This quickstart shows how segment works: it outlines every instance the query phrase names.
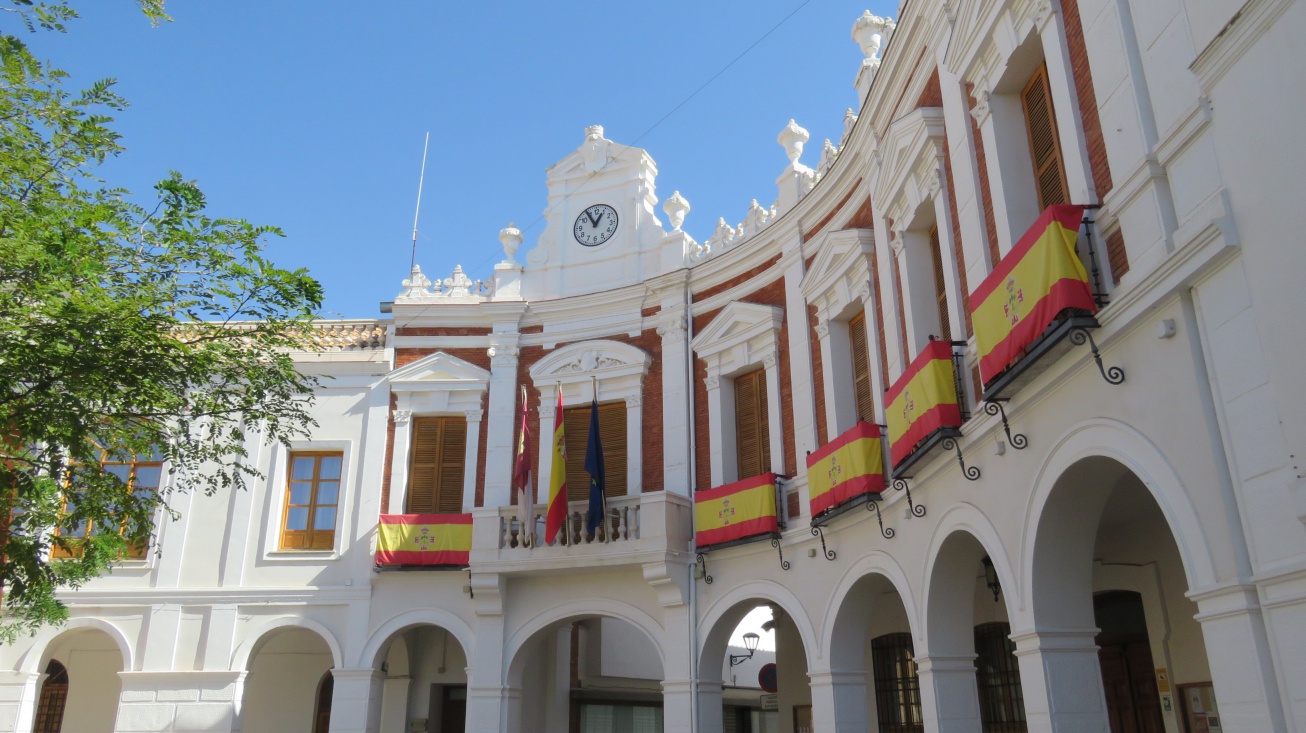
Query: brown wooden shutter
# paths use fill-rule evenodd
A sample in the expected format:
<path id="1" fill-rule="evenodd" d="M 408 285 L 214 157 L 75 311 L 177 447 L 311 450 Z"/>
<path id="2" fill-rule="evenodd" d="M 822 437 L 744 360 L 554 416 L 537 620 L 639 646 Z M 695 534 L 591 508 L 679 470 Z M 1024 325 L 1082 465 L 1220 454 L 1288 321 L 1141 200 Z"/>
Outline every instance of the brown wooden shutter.
<path id="1" fill-rule="evenodd" d="M 1068 203 L 1066 195 L 1067 187 L 1051 95 L 1047 75 L 1046 65 L 1041 65 L 1031 78 L 1021 95 L 1031 150 L 1040 210 L 1055 204 Z"/>
<path id="2" fill-rule="evenodd" d="M 929 232 L 929 245 L 932 261 L 937 310 L 940 330 L 937 335 L 943 340 L 951 340 L 951 330 L 943 265 L 938 226 L 934 225 Z"/>
<path id="3" fill-rule="evenodd" d="M 412 453 L 405 511 L 412 514 L 431 513 L 461 513 L 467 431 L 465 419 L 452 417 L 414 418 Z"/>
<path id="4" fill-rule="evenodd" d="M 627 495 L 627 461 L 626 406 L 624 401 L 599 404 L 599 427 L 604 457 L 605 479 L 605 495 L 610 498 Z M 588 404 L 565 409 L 565 434 L 567 449 L 568 501 L 583 501 L 589 498 L 590 475 L 584 467 L 589 435 L 591 406 Z"/>
<path id="5" fill-rule="evenodd" d="M 738 476 L 741 480 L 762 474 L 770 470 L 769 437 L 769 417 L 765 368 L 735 378 L 736 432 Z"/>
<path id="6" fill-rule="evenodd" d="M 873 423 L 875 419 L 873 396 L 869 359 L 868 341 L 864 311 L 856 315 L 848 323 L 852 361 L 853 382 L 856 406 L 858 419 Z"/>

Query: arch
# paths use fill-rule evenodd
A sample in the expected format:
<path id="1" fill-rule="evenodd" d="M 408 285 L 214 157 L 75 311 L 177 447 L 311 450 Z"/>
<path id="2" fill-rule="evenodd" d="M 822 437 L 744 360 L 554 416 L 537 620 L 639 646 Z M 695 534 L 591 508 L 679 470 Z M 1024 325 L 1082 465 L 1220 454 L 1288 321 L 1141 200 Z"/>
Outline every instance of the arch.
<path id="1" fill-rule="evenodd" d="M 357 668 L 377 668 L 380 664 L 382 655 L 388 643 L 398 634 L 410 628 L 422 625 L 430 625 L 440 627 L 454 636 L 470 660 L 472 652 L 472 644 L 474 636 L 469 626 L 459 617 L 443 609 L 432 607 L 422 607 L 403 612 L 392 617 L 376 628 L 369 637 L 357 661 Z"/>
<path id="2" fill-rule="evenodd" d="M 505 668 L 506 677 L 502 683 L 508 684 L 521 673 L 524 662 L 523 650 L 538 633 L 557 624 L 576 619 L 599 617 L 611 617 L 631 624 L 644 634 L 656 650 L 664 675 L 666 674 L 666 661 L 661 642 L 664 630 L 661 624 L 652 617 L 635 606 L 616 600 L 595 598 L 562 603 L 541 611 L 526 621 L 509 635 L 504 646 L 504 658 L 509 661 Z"/>
<path id="3" fill-rule="evenodd" d="M 1110 459 L 1135 476 L 1147 490 L 1160 509 L 1177 547 L 1191 589 L 1210 587 L 1217 583 L 1214 560 L 1196 509 L 1179 474 L 1154 442 L 1133 427 L 1115 420 L 1099 418 L 1081 424 L 1069 430 L 1055 445 L 1036 474 L 1034 490 L 1030 497 L 1021 540 L 1021 567 L 1024 578 L 1034 578 L 1038 532 L 1046 525 L 1050 503 L 1060 481 L 1081 461 L 1094 458 Z M 1022 596 L 1022 606 L 1033 608 L 1033 583 L 1027 583 Z"/>
<path id="4" fill-rule="evenodd" d="M 334 634 L 321 623 L 307 617 L 281 616 L 265 622 L 246 637 L 233 654 L 230 669 L 234 671 L 245 671 L 254 652 L 267 638 L 270 633 L 282 628 L 300 628 L 314 632 L 324 641 L 331 653 L 334 668 L 343 668 L 343 657 L 340 646 Z"/>
<path id="5" fill-rule="evenodd" d="M 643 376 L 647 371 L 651 358 L 645 351 L 629 344 L 605 339 L 596 339 L 573 343 L 560 347 L 531 366 L 529 372 L 533 381 L 538 382 L 560 379 L 564 382 L 571 381 L 563 377 L 570 375 L 583 381 L 592 373 L 600 377 Z"/>
<path id="6" fill-rule="evenodd" d="M 710 605 L 700 622 L 699 627 L 707 629 L 707 633 L 700 636 L 695 652 L 698 656 L 700 672 L 720 668 L 719 660 L 725 653 L 729 638 L 735 627 L 751 607 L 741 609 L 740 606 L 749 602 L 770 602 L 780 607 L 794 623 L 798 630 L 807 658 L 809 669 L 813 668 L 813 660 L 820 657 L 820 641 L 801 602 L 790 590 L 771 580 L 752 580 L 733 587 Z M 709 656 L 717 661 L 706 663 Z"/>
<path id="7" fill-rule="evenodd" d="M 30 648 L 23 656 L 17 670 L 31 674 L 39 673 L 45 667 L 42 663 L 45 652 L 56 640 L 68 633 L 86 629 L 94 629 L 104 632 L 114 641 L 122 658 L 124 671 L 135 670 L 133 649 L 125 633 L 116 625 L 106 620 L 93 617 L 79 617 L 70 619 L 61 627 L 47 627 L 38 632 L 36 639 Z"/>
<path id="8" fill-rule="evenodd" d="M 961 503 L 948 508 L 940 519 L 931 538 L 926 561 L 921 607 L 923 611 L 920 656 L 940 653 L 943 645 L 969 649 L 973 643 L 971 636 L 974 573 L 978 568 L 983 553 L 991 559 L 1003 590 L 1002 596 L 1008 616 L 1014 626 L 1023 611 L 1020 579 L 1015 572 L 999 533 L 987 516 L 971 503 Z M 979 546 L 982 555 L 965 546 L 968 539 Z M 971 559 L 975 561 L 972 569 L 967 569 Z M 952 602 L 941 599 L 952 597 Z"/>
<path id="9" fill-rule="evenodd" d="M 866 623 L 864 619 L 854 620 L 847 612 L 851 604 L 858 604 L 866 601 L 861 595 L 870 591 L 870 578 L 883 578 L 895 589 L 904 607 L 913 638 L 919 642 L 921 634 L 916 604 L 906 573 L 898 562 L 888 553 L 876 550 L 854 561 L 836 584 L 822 624 L 822 649 L 827 651 L 825 658 L 833 671 L 844 671 L 853 663 L 860 664 L 865 642 Z M 846 656 L 856 654 L 856 659 Z"/>

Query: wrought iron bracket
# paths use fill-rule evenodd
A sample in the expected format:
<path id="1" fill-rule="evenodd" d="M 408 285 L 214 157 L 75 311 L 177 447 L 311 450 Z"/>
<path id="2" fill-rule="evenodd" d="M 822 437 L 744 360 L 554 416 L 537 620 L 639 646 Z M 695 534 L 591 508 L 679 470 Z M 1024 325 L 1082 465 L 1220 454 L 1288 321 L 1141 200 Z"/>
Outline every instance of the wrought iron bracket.
<path id="1" fill-rule="evenodd" d="M 925 517 L 927 510 L 923 504 L 914 504 L 912 498 L 908 482 L 903 478 L 896 478 L 892 480 L 894 488 L 905 492 L 908 501 L 911 514 L 917 517 Z"/>
<path id="2" fill-rule="evenodd" d="M 812 535 L 820 537 L 822 552 L 826 559 L 831 561 L 835 560 L 836 556 L 835 551 L 827 549 L 825 539 L 823 535 L 823 531 L 820 525 L 813 525 L 811 528 Z"/>
<path id="3" fill-rule="evenodd" d="M 893 528 L 885 528 L 878 499 L 872 495 L 868 495 L 867 506 L 868 511 L 873 511 L 877 516 L 882 536 L 888 539 L 892 539 L 896 533 Z M 923 516 L 924 511 L 924 507 L 921 507 Z"/>
<path id="4" fill-rule="evenodd" d="M 696 559 L 696 563 L 702 568 L 703 578 L 709 586 L 713 583 L 713 579 L 711 575 L 707 573 L 706 566 L 706 556 L 702 553 L 697 553 Z"/>
<path id="5" fill-rule="evenodd" d="M 467 570 L 468 578 L 469 576 L 468 590 L 469 597 L 474 600 L 474 586 L 472 582 L 472 571 L 470 567 Z"/>
<path id="6" fill-rule="evenodd" d="M 978 480 L 981 474 L 980 469 L 975 466 L 966 466 L 964 459 L 959 443 L 953 438 L 944 438 L 941 444 L 945 450 L 955 450 L 957 458 L 964 476 L 969 480 Z"/>
<path id="7" fill-rule="evenodd" d="M 1003 428 L 1009 443 L 1014 448 L 1020 450 L 1025 448 L 1028 444 L 1026 436 L 1020 433 L 1012 434 L 1004 406 L 1005 400 L 994 399 L 984 402 L 984 410 L 989 415 L 1001 415 L 1001 420 Z"/>
<path id="8" fill-rule="evenodd" d="M 1083 328 L 1073 328 L 1069 334 L 1069 339 L 1072 344 L 1077 345 L 1089 344 L 1093 358 L 1104 380 L 1113 385 L 1122 384 L 1125 380 L 1125 372 L 1116 365 L 1109 368 L 1104 367 L 1098 346 L 1088 330 Z"/>
<path id="9" fill-rule="evenodd" d="M 783 558 L 783 551 L 779 536 L 773 536 L 770 544 L 778 550 L 780 560 L 780 564 L 783 570 L 789 570 L 791 566 L 790 563 Z"/>

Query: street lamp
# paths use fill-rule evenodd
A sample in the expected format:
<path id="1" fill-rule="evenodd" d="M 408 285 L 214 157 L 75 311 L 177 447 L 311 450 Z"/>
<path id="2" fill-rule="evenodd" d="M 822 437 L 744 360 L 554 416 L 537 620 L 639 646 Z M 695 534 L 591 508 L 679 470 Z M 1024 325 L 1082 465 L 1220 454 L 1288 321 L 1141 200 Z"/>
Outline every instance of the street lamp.
<path id="1" fill-rule="evenodd" d="M 1001 588 L 996 570 L 990 557 L 986 555 L 982 559 L 983 568 L 985 577 L 985 583 L 987 587 L 993 594 L 996 603 L 999 599 Z"/>
<path id="2" fill-rule="evenodd" d="M 730 666 L 732 667 L 741 664 L 745 661 L 752 658 L 760 642 L 760 636 L 756 633 L 750 632 L 743 635 L 744 646 L 748 653 L 739 655 L 730 655 Z"/>

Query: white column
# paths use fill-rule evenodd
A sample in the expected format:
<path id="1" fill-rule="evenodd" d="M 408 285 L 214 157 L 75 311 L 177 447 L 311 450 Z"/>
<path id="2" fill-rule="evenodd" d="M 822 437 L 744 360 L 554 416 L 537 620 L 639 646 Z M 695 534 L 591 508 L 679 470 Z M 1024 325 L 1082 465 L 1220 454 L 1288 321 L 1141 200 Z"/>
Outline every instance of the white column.
<path id="1" fill-rule="evenodd" d="M 471 512 L 475 507 L 475 496 L 479 451 L 480 433 L 484 414 L 481 409 L 466 410 L 467 427 L 465 451 L 462 511 L 466 513 Z"/>
<path id="2" fill-rule="evenodd" d="M 818 733 L 843 733 L 849 731 L 866 731 L 871 729 L 867 706 L 867 674 L 863 672 L 809 672 L 814 730 Z"/>
<path id="3" fill-rule="evenodd" d="M 1012 634 L 1010 638 L 1015 642 L 1027 722 L 1029 731 L 1110 731 L 1097 644 L 1095 640 L 1098 629 L 1085 629 L 1032 631 Z"/>
<path id="4" fill-rule="evenodd" d="M 554 386 L 540 388 L 539 423 L 539 434 L 536 447 L 539 457 L 539 475 L 535 477 L 536 483 L 536 503 L 544 506 L 547 514 L 551 471 L 553 459 L 553 441 L 556 422 L 561 416 L 556 414 L 557 391 Z"/>
<path id="5" fill-rule="evenodd" d="M 771 459 L 771 470 L 778 474 L 784 474 L 786 470 L 784 452 L 781 394 L 781 380 L 777 352 L 764 356 L 763 361 L 767 386 L 769 431 L 769 443 Z"/>
<path id="6" fill-rule="evenodd" d="M 379 733 L 384 676 L 376 669 L 331 669 L 333 677 L 332 705 L 329 729 L 330 733 Z"/>
<path id="7" fill-rule="evenodd" d="M 868 422 L 884 423 L 883 411 L 885 408 L 883 395 L 888 386 L 880 367 L 881 359 L 878 331 L 879 317 L 872 289 L 869 284 L 864 287 L 859 295 L 863 306 L 864 320 L 869 357 L 868 363 L 871 379 L 872 392 L 876 415 L 865 417 Z"/>
<path id="8" fill-rule="evenodd" d="M 947 307 L 952 340 L 967 341 L 966 326 L 966 314 L 962 300 L 962 288 L 960 282 L 960 265 L 953 254 L 955 250 L 955 243 L 952 217 L 947 195 L 948 180 L 947 173 L 940 159 L 932 189 L 932 197 L 941 250 L 941 260 L 947 298 Z"/>
<path id="9" fill-rule="evenodd" d="M 407 723 L 407 707 L 413 678 L 409 675 L 401 675 L 385 678 L 383 685 L 381 724 L 381 731 L 404 731 Z"/>
<path id="10" fill-rule="evenodd" d="M 517 371 L 519 350 L 517 346 L 519 338 L 517 333 L 495 333 L 492 338 L 492 345 L 487 352 L 491 359 L 487 424 L 487 464 L 485 468 L 485 483 L 484 506 L 491 508 L 510 506 L 511 500 L 512 459 L 517 417 Z"/>
<path id="11" fill-rule="evenodd" d="M 504 685 L 506 660 L 503 653 L 506 640 L 503 611 L 503 591 L 506 581 L 497 574 L 472 574 L 471 584 L 474 592 L 473 607 L 476 614 L 476 633 L 472 648 L 465 650 L 469 664 L 467 671 L 467 707 L 466 730 L 489 733 L 520 730 L 520 688 L 513 693 Z"/>
<path id="12" fill-rule="evenodd" d="M 705 381 L 708 406 L 709 426 L 708 424 L 710 474 L 712 486 L 720 486 L 737 478 L 737 467 L 732 463 L 727 467 L 725 443 L 728 443 L 731 450 L 729 455 L 733 456 L 734 440 L 734 420 L 725 420 L 723 414 L 728 406 L 733 413 L 733 390 L 730 384 L 723 385 L 719 374 L 710 367 Z M 727 421 L 729 434 L 727 436 Z"/>
<path id="13" fill-rule="evenodd" d="M 1049 3 L 1047 15 L 1037 18 L 1041 38 L 1061 149 L 1063 168 L 1066 178 L 1068 203 L 1097 203 L 1096 193 L 1093 185 L 1091 167 L 1082 125 L 1082 115 L 1073 76 L 1064 20 L 1058 3 Z"/>
<path id="14" fill-rule="evenodd" d="M 539 686 L 539 693 L 545 695 L 544 708 L 546 719 L 543 723 L 543 733 L 569 733 L 570 711 L 571 636 L 573 632 L 573 625 L 567 624 L 554 632 L 553 639 L 542 639 L 538 645 L 541 652 L 548 650 L 547 659 L 553 663 L 547 669 L 548 679 L 540 679 L 536 682 Z M 518 653 L 530 653 L 525 649 Z"/>
<path id="15" fill-rule="evenodd" d="M 643 460 L 642 451 L 643 447 L 642 436 L 642 400 L 640 394 L 636 394 L 625 397 L 627 425 L 627 489 L 628 495 L 637 495 L 642 493 L 642 466 Z"/>
<path id="16" fill-rule="evenodd" d="M 816 325 L 816 329 L 823 367 L 823 396 L 825 404 L 827 437 L 832 438 L 840 434 L 841 419 L 849 407 L 840 403 L 836 382 L 842 383 L 844 376 L 836 366 L 831 339 L 830 321 L 822 317 Z"/>
<path id="17" fill-rule="evenodd" d="M 695 733 L 693 716 L 694 692 L 691 674 L 692 660 L 695 653 L 693 638 L 690 630 L 691 620 L 686 595 L 678 590 L 671 592 L 659 591 L 659 599 L 663 609 L 663 625 L 662 648 L 664 661 L 662 686 L 663 694 L 663 733 Z M 667 574 L 660 577 L 666 580 L 673 580 L 674 575 L 692 578 L 691 571 L 685 565 L 675 565 L 667 568 Z M 662 589 L 670 590 L 669 586 L 663 584 Z M 646 580 L 651 575 L 646 568 Z"/>
<path id="18" fill-rule="evenodd" d="M 721 681 L 700 680 L 698 684 L 698 724 L 697 733 L 721 733 L 723 729 L 723 686 Z"/>
<path id="19" fill-rule="evenodd" d="M 409 454 L 412 441 L 412 414 L 410 410 L 396 409 L 393 414 L 395 426 L 393 442 L 389 499 L 389 505 L 383 510 L 389 514 L 403 514 L 405 509 L 408 480 Z"/>
<path id="20" fill-rule="evenodd" d="M 656 329 L 662 340 L 662 413 L 663 479 L 664 491 L 688 496 L 693 485 L 693 477 L 690 473 L 690 458 L 691 416 L 689 412 L 689 390 L 691 386 L 687 365 L 689 346 L 687 338 L 686 317 L 681 307 L 671 311 Z"/>
<path id="21" fill-rule="evenodd" d="M 34 723 L 35 708 L 41 685 L 46 675 L 5 670 L 0 672 L 0 733 L 13 733 L 19 731 L 30 731 Z"/>
<path id="22" fill-rule="evenodd" d="M 801 288 L 804 272 L 803 251 L 796 237 L 785 257 L 790 258 L 784 272 L 787 336 L 787 343 L 780 344 L 780 348 L 788 350 L 790 371 L 791 405 L 796 456 L 804 456 L 807 452 L 818 448 L 817 437 L 813 370 L 808 309 Z M 802 493 L 806 494 L 806 462 L 798 459 L 796 479 Z M 807 497 L 803 495 L 801 505 L 807 507 Z"/>
<path id="23" fill-rule="evenodd" d="M 1288 730 L 1259 598 L 1255 587 L 1250 585 L 1231 585 L 1191 597 L 1197 602 L 1199 611 L 1195 618 L 1201 625 L 1216 698 L 1224 731 L 1228 733 L 1249 733 L 1253 731 Z"/>
<path id="24" fill-rule="evenodd" d="M 979 173 L 967 101 L 960 78 L 948 70 L 948 65 L 940 58 L 937 68 L 940 78 L 952 182 L 958 210 L 965 270 L 968 284 L 971 288 L 980 283 L 992 268 L 989 252 L 987 228 L 983 215 Z M 946 193 L 947 180 L 942 181 Z"/>
<path id="25" fill-rule="evenodd" d="M 903 356 L 906 347 L 902 342 L 898 325 L 898 313 L 900 298 L 893 274 L 897 266 L 894 246 L 890 241 L 891 236 L 884 218 L 877 216 L 874 221 L 878 271 L 877 277 L 880 287 L 880 305 L 884 308 L 883 321 L 888 370 L 890 381 L 904 370 L 907 363 Z M 878 337 L 871 326 L 874 322 L 868 320 L 869 343 L 878 343 Z"/>
<path id="26" fill-rule="evenodd" d="M 973 655 L 946 657 L 917 657 L 916 662 L 920 685 L 923 721 L 926 733 L 981 733 L 982 729 L 979 707 L 975 664 Z"/>

